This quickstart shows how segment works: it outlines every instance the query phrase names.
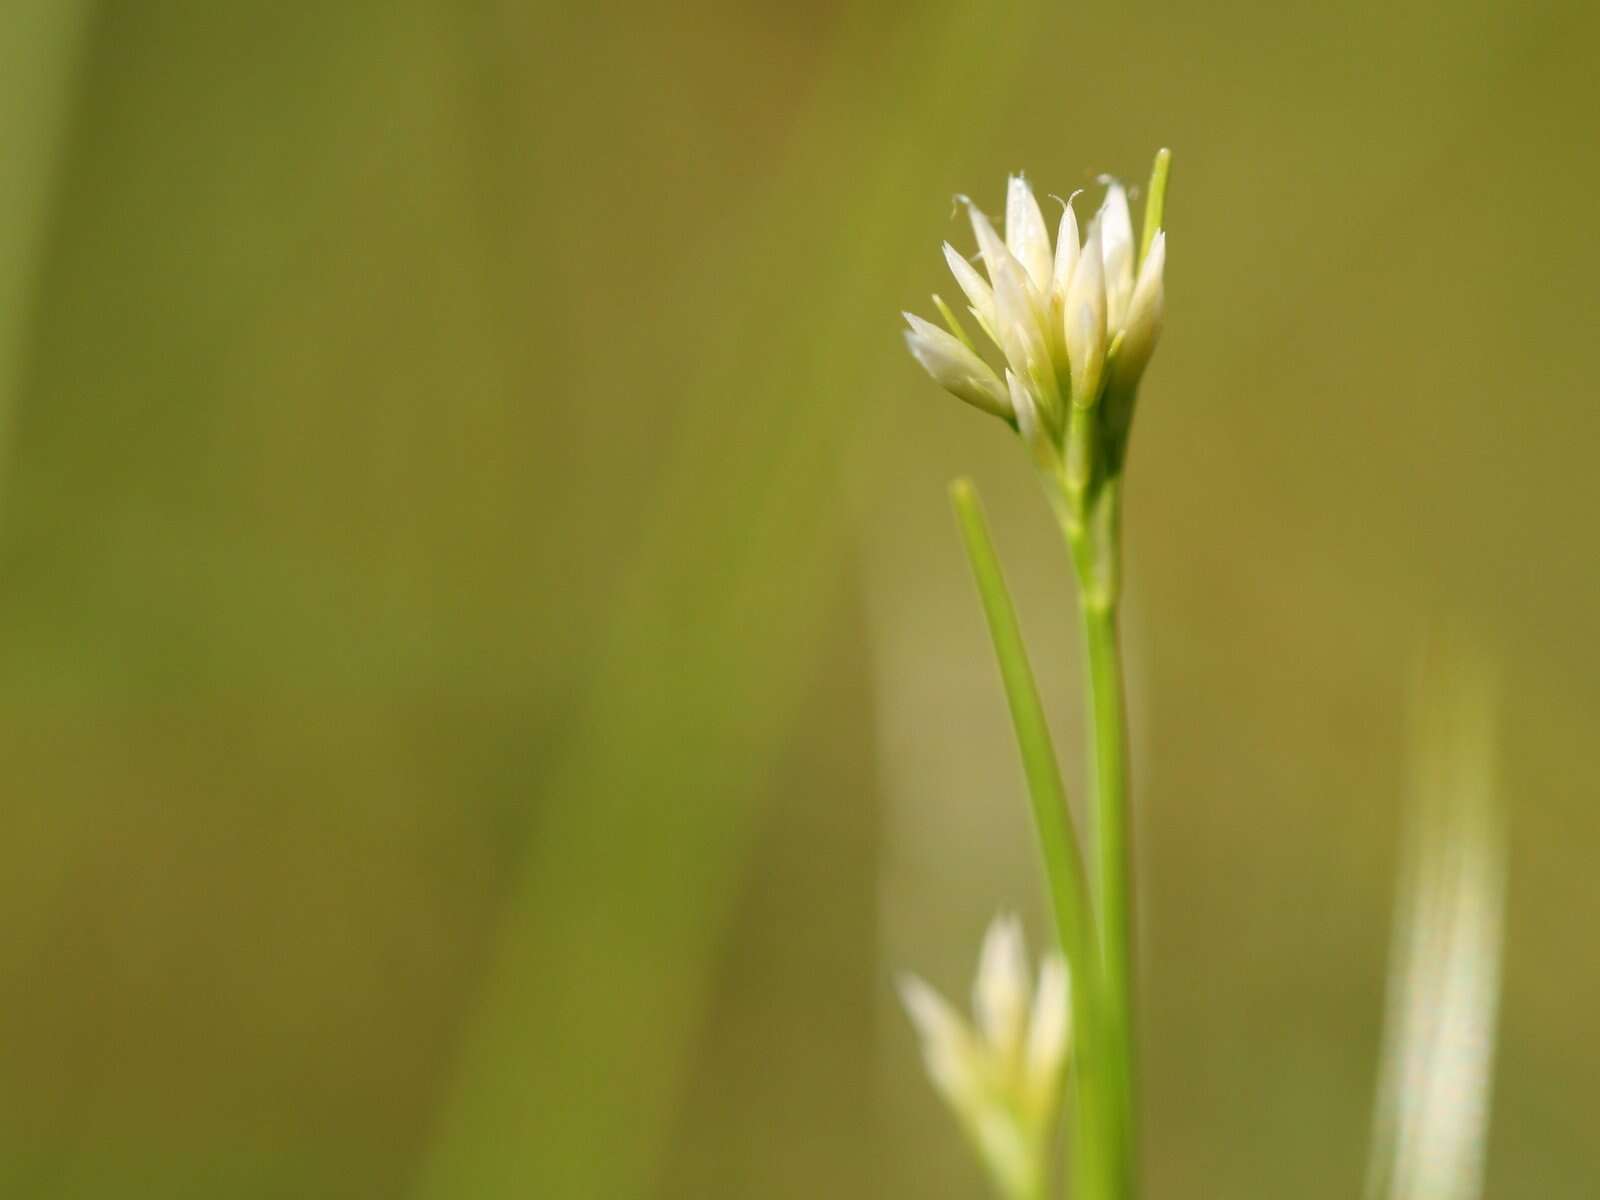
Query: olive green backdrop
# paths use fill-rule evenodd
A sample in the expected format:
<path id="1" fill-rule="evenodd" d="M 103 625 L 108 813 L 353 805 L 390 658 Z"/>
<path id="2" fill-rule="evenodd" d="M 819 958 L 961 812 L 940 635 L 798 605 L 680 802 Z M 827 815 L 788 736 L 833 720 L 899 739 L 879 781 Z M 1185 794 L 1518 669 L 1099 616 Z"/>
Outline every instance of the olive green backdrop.
<path id="1" fill-rule="evenodd" d="M 902 966 L 962 992 L 983 923 L 1002 907 L 1045 929 L 1005 710 L 943 496 L 948 477 L 973 472 L 987 497 L 1071 768 L 1082 761 L 1069 580 L 1021 452 L 999 427 L 938 393 L 902 352 L 897 310 L 927 310 L 958 190 L 998 211 L 1008 169 L 1064 195 L 1107 170 L 1140 179 L 1157 145 L 1172 145 L 1168 331 L 1146 385 L 1128 486 L 1130 670 L 1138 815 L 1150 1195 L 1355 1197 L 1363 1177 L 1407 751 L 1409 666 L 1432 629 L 1467 627 L 1498 664 L 1513 878 L 1490 1195 L 1588 1198 L 1600 1186 L 1595 721 L 1600 716 L 1595 378 L 1596 12 L 1582 3 L 846 4 L 235 3 L 8 0 L 0 26 L 0 1192 L 23 1197 L 657 1198 L 978 1197 L 981 1183 L 927 1087 L 891 988 Z"/>

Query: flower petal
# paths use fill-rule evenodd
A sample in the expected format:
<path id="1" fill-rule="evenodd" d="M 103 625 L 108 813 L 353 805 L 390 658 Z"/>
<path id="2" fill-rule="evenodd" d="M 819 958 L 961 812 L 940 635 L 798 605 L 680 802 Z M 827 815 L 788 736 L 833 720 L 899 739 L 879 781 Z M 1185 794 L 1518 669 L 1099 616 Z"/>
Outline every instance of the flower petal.
<path id="1" fill-rule="evenodd" d="M 1116 353 L 1111 364 L 1111 386 L 1121 392 L 1131 391 L 1138 383 L 1153 353 L 1164 318 L 1164 287 L 1165 231 L 1156 234 L 1140 270 Z"/>
<path id="2" fill-rule="evenodd" d="M 1029 1025 L 1025 1064 L 1029 1100 L 1041 1118 L 1047 1118 L 1057 1092 L 1066 1057 L 1071 1025 L 1069 1012 L 1070 980 L 1066 963 L 1059 954 L 1049 954 L 1041 963 Z"/>
<path id="3" fill-rule="evenodd" d="M 1001 1061 L 1011 1063 L 1019 1061 L 1026 1024 L 1030 987 L 1024 939 L 1020 921 L 1013 916 L 996 918 L 989 927 L 981 951 L 973 995 L 974 1011 L 978 1028 Z"/>
<path id="4" fill-rule="evenodd" d="M 1058 309 L 1064 305 L 1071 277 L 1079 256 L 1079 230 L 1077 220 L 1069 198 L 1063 205 L 1063 211 L 1058 230 L 1056 243 L 1051 294 Z"/>
<path id="5" fill-rule="evenodd" d="M 993 290 L 976 268 L 947 241 L 943 247 L 945 259 L 952 273 L 979 319 L 979 323 L 987 329 L 992 329 L 994 325 L 994 301 Z"/>
<path id="6" fill-rule="evenodd" d="M 1134 265 L 1135 247 L 1126 192 L 1121 185 L 1113 181 L 1109 185 L 1100 213 L 1107 308 L 1107 327 L 1114 332 L 1122 328 L 1134 285 Z"/>
<path id="7" fill-rule="evenodd" d="M 1104 366 L 1107 334 L 1107 305 L 1102 252 L 1102 221 L 1098 216 L 1091 224 L 1089 234 L 1070 285 L 1063 318 L 1064 334 L 1069 360 L 1073 406 L 1089 408 L 1097 399 Z"/>
<path id="8" fill-rule="evenodd" d="M 998 264 L 1013 257 L 987 217 L 968 197 L 962 196 L 960 200 L 967 206 L 970 223 L 991 283 L 994 284 Z"/>
<path id="9" fill-rule="evenodd" d="M 1045 415 L 1053 423 L 1060 410 L 1060 391 L 1048 340 L 1031 286 L 1023 269 L 1002 245 L 1000 252 L 1003 256 L 991 270 L 995 285 L 995 326 L 1001 348 L 1011 368 L 1028 384 Z"/>
<path id="10" fill-rule="evenodd" d="M 950 333 L 913 314 L 905 313 L 905 319 L 910 327 L 904 334 L 909 351 L 938 384 L 957 397 L 987 412 L 1009 419 L 1013 415 L 1007 392 L 998 375 L 975 353 Z"/>
<path id="11" fill-rule="evenodd" d="M 941 995 L 916 975 L 906 974 L 900 978 L 899 987 L 902 1003 L 921 1040 L 926 1069 L 935 1086 L 958 1111 L 974 1115 L 983 1105 L 985 1089 L 982 1062 L 971 1030 Z"/>
<path id="12" fill-rule="evenodd" d="M 1051 284 L 1053 262 L 1048 231 L 1040 208 L 1032 190 L 1021 174 L 1009 178 L 1006 213 L 1006 246 L 1027 272 L 1034 287 L 1042 295 L 1047 295 Z"/>

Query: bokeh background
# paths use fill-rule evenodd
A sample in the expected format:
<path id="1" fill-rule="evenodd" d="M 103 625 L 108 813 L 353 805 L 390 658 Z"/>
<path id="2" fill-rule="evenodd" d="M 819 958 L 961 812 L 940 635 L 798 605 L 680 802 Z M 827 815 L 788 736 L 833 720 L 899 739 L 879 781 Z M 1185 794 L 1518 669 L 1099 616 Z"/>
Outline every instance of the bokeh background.
<path id="1" fill-rule="evenodd" d="M 1157 145 L 1172 145 L 1168 330 L 1145 387 L 1128 488 L 1128 622 L 1139 844 L 1150 1195 L 1354 1197 L 1364 1174 L 1408 753 L 1408 668 L 1435 627 L 1471 628 L 1500 678 L 1501 769 L 1512 829 L 1506 984 L 1488 1194 L 1588 1198 L 1600 1190 L 1595 738 L 1600 682 L 1594 207 L 1599 9 L 1567 0 L 1148 3 L 610 3 L 5 0 L 0 41 L 0 1192 L 17 1197 L 659 1198 L 978 1197 L 981 1183 L 927 1087 L 891 985 L 902 966 L 960 992 L 988 916 L 1012 908 L 1045 933 L 1021 786 L 996 675 L 943 495 L 950 476 L 973 473 L 988 502 L 1070 768 L 1083 761 L 1069 577 L 1021 453 L 1003 429 L 938 393 L 902 352 L 897 313 L 948 287 L 937 245 L 967 239 L 952 192 L 1000 209 L 1008 169 L 1063 195 L 1109 170 L 1139 181 Z"/>

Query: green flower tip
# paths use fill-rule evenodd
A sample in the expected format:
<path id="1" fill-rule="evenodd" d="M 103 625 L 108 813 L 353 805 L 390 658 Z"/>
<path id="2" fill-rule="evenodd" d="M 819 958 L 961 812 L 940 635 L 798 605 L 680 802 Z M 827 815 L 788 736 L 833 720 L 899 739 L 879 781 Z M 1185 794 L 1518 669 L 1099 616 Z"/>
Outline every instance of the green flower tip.
<path id="1" fill-rule="evenodd" d="M 1163 228 L 1164 205 L 1172 154 L 1169 148 L 1163 148 L 1158 151 L 1153 164 L 1147 192 L 1145 218 L 1142 233 L 1140 256 L 1141 262 L 1147 257 L 1156 234 Z"/>

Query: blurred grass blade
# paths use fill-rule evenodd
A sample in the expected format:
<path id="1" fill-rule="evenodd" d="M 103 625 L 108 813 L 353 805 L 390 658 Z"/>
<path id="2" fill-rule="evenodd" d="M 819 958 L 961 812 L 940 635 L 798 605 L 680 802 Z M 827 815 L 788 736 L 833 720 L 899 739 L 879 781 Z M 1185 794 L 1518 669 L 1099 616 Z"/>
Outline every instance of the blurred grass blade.
<path id="1" fill-rule="evenodd" d="M 78 64 L 87 5 L 80 0 L 13 0 L 0 15 L 0 145 L 5 146 L 5 168 L 0 186 L 0 479 L 3 475 L 3 459 L 34 279 Z"/>
<path id="2" fill-rule="evenodd" d="M 1082 858 L 1055 752 L 1017 617 L 972 481 L 961 478 L 951 486 L 951 499 L 985 612 L 1012 717 L 1046 867 L 1054 916 L 1076 983 L 1086 980 L 1088 960 L 1085 954 L 1090 923 Z"/>
<path id="3" fill-rule="evenodd" d="M 1373 1148 L 1367 1192 L 1369 1200 L 1475 1200 L 1481 1193 L 1500 976 L 1505 865 L 1503 824 L 1494 789 L 1493 689 L 1480 662 L 1457 651 L 1444 651 L 1426 663 L 1418 690 L 1413 788 L 1403 850 Z"/>
<path id="4" fill-rule="evenodd" d="M 885 260 L 914 235 L 902 220 L 905 177 L 921 178 L 944 149 L 914 132 L 973 106 L 943 84 L 990 14 L 945 4 L 889 26 L 865 12 L 839 24 L 792 142 L 748 203 L 720 224 L 716 241 L 682 286 L 711 297 L 691 334 L 727 348 L 703 357 L 677 386 L 639 393 L 674 411 L 673 436 L 652 461 L 626 511 L 592 527 L 621 562 L 614 602 L 596 621 L 608 631 L 591 668 L 588 693 L 540 787 L 546 802 L 513 885 L 476 1009 L 465 1021 L 457 1064 L 419 1173 L 418 1197 L 629 1197 L 660 1194 L 698 1136 L 688 1071 L 710 1002 L 722 942 L 744 881 L 742 869 L 773 791 L 770 777 L 821 661 L 815 652 L 827 614 L 813 597 L 836 578 L 849 539 L 844 491 L 827 485 L 846 459 L 874 445 L 860 421 L 879 347 L 858 334 L 892 304 L 893 274 L 861 267 L 859 230 L 885 231 L 871 249 Z M 779 1146 L 793 1126 L 756 1119 L 720 1153 L 720 1170 L 776 1171 L 779 1157 L 752 1147 Z M 821 196 L 838 210 L 819 239 L 785 239 L 780 259 L 769 253 L 776 234 L 812 220 Z M 785 279 L 782 315 L 771 306 L 771 274 L 746 269 L 757 254 Z M 817 294 L 839 297 L 820 324 L 800 320 Z M 853 159 L 841 158 L 836 129 L 858 129 Z M 610 409 L 594 405 L 595 434 L 612 434 Z M 899 69 L 882 71 L 884 38 L 893 38 Z M 597 23 L 591 35 L 608 45 L 613 33 Z M 733 386 L 748 403 L 724 402 Z"/>

